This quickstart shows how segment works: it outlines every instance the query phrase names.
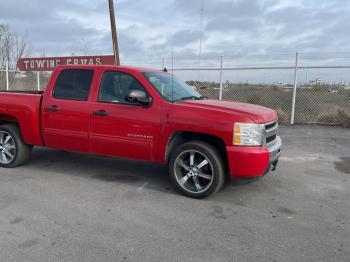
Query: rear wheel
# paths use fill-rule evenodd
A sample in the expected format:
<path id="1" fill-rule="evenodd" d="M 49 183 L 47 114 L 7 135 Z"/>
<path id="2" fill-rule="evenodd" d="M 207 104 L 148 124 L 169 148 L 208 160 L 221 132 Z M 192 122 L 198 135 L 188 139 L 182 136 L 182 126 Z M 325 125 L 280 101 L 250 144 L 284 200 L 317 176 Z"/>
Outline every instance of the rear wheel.
<path id="1" fill-rule="evenodd" d="M 19 129 L 16 125 L 8 124 L 0 126 L 0 167 L 10 168 L 18 166 L 23 164 L 29 160 L 32 147 L 24 143 L 22 136 Z"/>
<path id="2" fill-rule="evenodd" d="M 202 198 L 218 191 L 222 188 L 225 180 L 224 171 L 224 166 L 221 155 L 212 145 L 199 141 L 197 141 L 184 144 L 177 148 L 172 155 L 169 166 L 172 181 L 178 191 L 188 196 L 196 198 Z"/>

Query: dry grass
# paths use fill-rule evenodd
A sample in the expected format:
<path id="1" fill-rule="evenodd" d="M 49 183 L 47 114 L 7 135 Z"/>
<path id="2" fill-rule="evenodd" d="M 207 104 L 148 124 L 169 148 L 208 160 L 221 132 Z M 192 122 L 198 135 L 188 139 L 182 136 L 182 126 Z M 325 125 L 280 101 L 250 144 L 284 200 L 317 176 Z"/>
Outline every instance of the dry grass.
<path id="1" fill-rule="evenodd" d="M 285 122 L 289 121 L 290 116 L 288 112 L 284 110 L 280 107 L 279 107 L 275 109 L 277 113 L 279 121 L 281 122 Z"/>
<path id="2" fill-rule="evenodd" d="M 333 110 L 321 113 L 317 120 L 321 123 L 330 123 L 345 127 L 350 127 L 350 111 L 342 108 L 336 108 Z"/>

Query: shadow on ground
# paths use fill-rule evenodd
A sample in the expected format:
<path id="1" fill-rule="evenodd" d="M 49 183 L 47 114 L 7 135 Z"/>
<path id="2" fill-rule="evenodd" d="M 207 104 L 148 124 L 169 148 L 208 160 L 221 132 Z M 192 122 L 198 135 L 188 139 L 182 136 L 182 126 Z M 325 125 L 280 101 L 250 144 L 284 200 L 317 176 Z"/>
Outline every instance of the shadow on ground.
<path id="1" fill-rule="evenodd" d="M 76 176 L 89 179 L 95 179 L 104 182 L 116 182 L 114 183 L 133 185 L 139 187 L 146 182 L 151 189 L 156 189 L 160 191 L 173 191 L 168 175 L 168 171 L 167 166 L 153 163 L 123 159 L 118 159 L 106 157 L 102 157 L 76 153 L 43 148 L 34 148 L 30 162 L 26 166 L 26 168 L 42 170 L 44 169 L 48 172 L 57 173 L 58 176 L 63 174 L 64 175 Z"/>

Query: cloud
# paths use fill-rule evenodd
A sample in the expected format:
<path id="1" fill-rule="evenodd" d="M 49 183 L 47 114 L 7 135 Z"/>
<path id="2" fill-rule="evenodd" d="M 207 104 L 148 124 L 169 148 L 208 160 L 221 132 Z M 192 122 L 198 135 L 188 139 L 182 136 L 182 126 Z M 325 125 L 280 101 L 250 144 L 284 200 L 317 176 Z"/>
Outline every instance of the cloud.
<path id="1" fill-rule="evenodd" d="M 169 39 L 169 44 L 175 46 L 181 46 L 183 47 L 192 43 L 197 42 L 200 36 L 200 30 L 182 30 L 173 34 Z M 205 40 L 206 38 L 203 34 L 203 39 Z"/>
<path id="2" fill-rule="evenodd" d="M 263 23 L 258 19 L 254 18 L 240 18 L 224 15 L 225 16 L 215 18 L 209 21 L 205 29 L 209 31 L 219 32 L 223 32 L 225 33 L 234 31 L 241 32 L 243 31 L 252 33 L 257 31 Z"/>
<path id="3" fill-rule="evenodd" d="M 204 0 L 203 41 L 203 56 L 219 55 L 221 54 L 247 56 L 258 54 L 303 51 L 349 50 L 350 43 L 346 28 L 350 21 L 347 11 L 350 9 L 350 1 L 342 0 L 306 0 Z M 51 55 L 66 55 L 75 52 L 84 52 L 85 45 L 90 52 L 107 54 L 112 52 L 108 7 L 106 1 L 102 0 L 91 1 L 85 0 L 70 1 L 66 0 L 55 1 L 39 0 L 18 0 L 16 1 L 2 1 L 0 11 L 0 22 L 9 24 L 11 29 L 21 34 L 26 34 L 34 49 L 42 50 Z M 159 61 L 162 56 L 170 56 L 171 50 L 179 57 L 192 56 L 194 60 L 198 54 L 200 29 L 200 12 L 201 0 L 157 0 L 147 1 L 115 0 L 121 54 L 124 61 Z"/>

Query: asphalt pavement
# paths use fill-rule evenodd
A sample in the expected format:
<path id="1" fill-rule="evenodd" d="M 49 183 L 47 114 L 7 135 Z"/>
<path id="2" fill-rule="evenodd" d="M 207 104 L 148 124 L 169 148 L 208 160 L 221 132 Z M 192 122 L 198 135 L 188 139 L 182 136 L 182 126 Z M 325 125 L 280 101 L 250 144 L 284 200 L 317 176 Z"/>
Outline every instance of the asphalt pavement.
<path id="1" fill-rule="evenodd" d="M 148 163 L 111 159 L 40 148 L 35 148 L 30 162 L 24 166 L 13 169 L 0 169 L 0 262 L 41 261 L 109 261 L 196 261 L 200 262 L 227 261 L 350 261 L 350 129 L 321 126 L 281 126 L 280 131 L 284 144 L 280 163 L 276 171 L 253 183 L 225 187 L 220 193 L 202 200 L 190 199 L 175 192 L 168 178 L 166 167 Z"/>

